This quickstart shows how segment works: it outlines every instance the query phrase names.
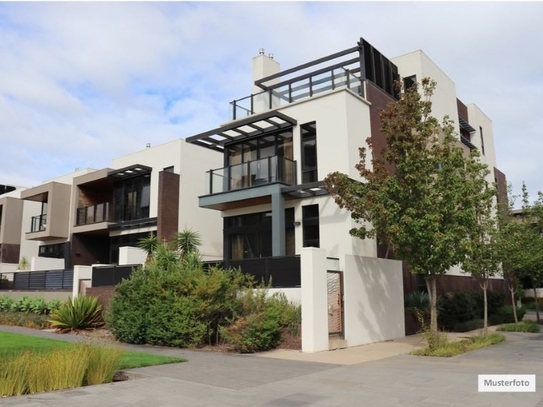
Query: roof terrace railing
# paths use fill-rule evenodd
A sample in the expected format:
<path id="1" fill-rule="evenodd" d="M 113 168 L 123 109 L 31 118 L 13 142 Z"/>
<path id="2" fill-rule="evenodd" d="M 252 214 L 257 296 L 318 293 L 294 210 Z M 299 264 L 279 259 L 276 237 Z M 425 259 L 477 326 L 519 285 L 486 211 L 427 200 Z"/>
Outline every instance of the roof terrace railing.
<path id="1" fill-rule="evenodd" d="M 283 82 L 275 87 L 272 86 L 267 90 L 230 102 L 232 106 L 232 120 L 253 115 L 253 114 L 267 110 L 281 107 L 297 101 L 309 98 L 324 92 L 341 88 L 349 89 L 358 95 L 364 97 L 364 91 L 363 80 L 352 71 L 341 67 L 328 70 L 323 72 L 317 71 L 289 81 Z"/>

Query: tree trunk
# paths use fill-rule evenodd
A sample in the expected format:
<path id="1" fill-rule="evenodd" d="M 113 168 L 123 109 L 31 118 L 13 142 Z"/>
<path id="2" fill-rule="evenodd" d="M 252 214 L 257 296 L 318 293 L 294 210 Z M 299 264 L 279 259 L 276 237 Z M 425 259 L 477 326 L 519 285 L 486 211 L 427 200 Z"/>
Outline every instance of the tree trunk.
<path id="1" fill-rule="evenodd" d="M 533 288 L 534 294 L 535 306 L 536 316 L 537 322 L 540 322 L 539 303 L 538 304 L 537 293 L 537 289 L 536 285 L 537 285 L 535 281 L 533 281 Z"/>
<path id="2" fill-rule="evenodd" d="M 484 309 L 484 320 L 483 335 L 486 336 L 488 332 L 488 306 L 487 295 L 488 281 L 489 280 L 485 279 L 484 280 L 481 284 L 481 288 L 483 289 Z"/>
<path id="3" fill-rule="evenodd" d="M 428 292 L 430 299 L 430 331 L 433 338 L 432 343 L 429 343 L 429 347 L 432 348 L 436 341 L 438 333 L 437 318 L 437 298 L 436 281 L 434 275 L 429 275 L 426 277 L 426 281 Z"/>
<path id="4" fill-rule="evenodd" d="M 509 289 L 511 293 L 512 304 L 513 310 L 514 318 L 516 325 L 518 322 L 518 318 L 516 305 L 515 296 L 515 288 L 511 285 L 509 285 Z"/>

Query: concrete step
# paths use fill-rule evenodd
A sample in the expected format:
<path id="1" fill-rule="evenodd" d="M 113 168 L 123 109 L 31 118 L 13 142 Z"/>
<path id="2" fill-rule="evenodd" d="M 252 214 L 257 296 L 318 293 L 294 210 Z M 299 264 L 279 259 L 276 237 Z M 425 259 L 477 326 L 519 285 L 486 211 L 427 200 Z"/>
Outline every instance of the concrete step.
<path id="1" fill-rule="evenodd" d="M 341 338 L 342 337 L 330 337 L 329 340 L 329 350 L 341 349 L 349 347 L 348 346 L 348 344 L 346 340 Z"/>

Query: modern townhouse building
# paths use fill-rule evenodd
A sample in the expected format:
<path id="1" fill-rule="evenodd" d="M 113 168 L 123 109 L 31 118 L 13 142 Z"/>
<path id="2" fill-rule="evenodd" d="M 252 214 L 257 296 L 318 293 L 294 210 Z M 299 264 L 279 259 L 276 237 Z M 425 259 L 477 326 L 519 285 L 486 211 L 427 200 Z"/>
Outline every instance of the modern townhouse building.
<path id="1" fill-rule="evenodd" d="M 124 247 L 136 247 L 140 239 L 155 233 L 161 240 L 170 241 L 175 233 L 185 228 L 199 231 L 203 236 L 202 256 L 210 260 L 222 258 L 222 236 L 215 231 L 216 224 L 220 219 L 220 215 L 209 214 L 197 206 L 197 198 L 205 189 L 198 174 L 217 165 L 221 159 L 219 154 L 204 151 L 180 139 L 114 159 L 111 167 L 98 170 L 84 169 L 25 190 L 21 194 L 21 200 L 37 203 L 29 219 L 30 224 L 24 233 L 27 240 L 38 242 L 39 246 L 36 255 L 40 258 L 58 259 L 56 264 L 67 269 L 77 265 L 110 264 L 119 264 L 119 248 Z"/>
<path id="2" fill-rule="evenodd" d="M 34 203 L 26 203 L 20 199 L 23 188 L 14 186 L 0 185 L 0 272 L 7 271 L 13 271 L 17 269 L 21 259 L 24 258 L 29 262 L 31 256 L 37 252 L 37 243 L 25 240 L 23 231 L 30 227 L 31 219 L 29 215 L 38 209 L 38 205 Z"/>
<path id="3" fill-rule="evenodd" d="M 194 229 L 203 235 L 203 260 L 222 261 L 228 266 L 236 266 L 286 291 L 302 305 L 302 347 L 304 351 L 318 351 L 337 346 L 351 346 L 403 336 L 405 332 L 403 295 L 424 286 L 424 282 L 412 276 L 401 262 L 388 258 L 383 244 L 376 239 L 363 240 L 350 236 L 349 230 L 356 226 L 348 211 L 339 208 L 324 187 L 323 180 L 329 172 L 340 171 L 357 180 L 358 147 L 365 146 L 368 136 L 377 152 L 386 145 L 386 140 L 380 129 L 380 111 L 399 96 L 394 81 L 402 79 L 406 86 L 426 76 L 436 80 L 437 86 L 433 99 L 433 114 L 438 118 L 448 115 L 458 125 L 458 144 L 467 150 L 479 148 L 483 160 L 494 171 L 488 180 L 497 182 L 501 200 L 506 199 L 505 175 L 497 170 L 491 121 L 476 105 L 465 104 L 457 98 L 454 82 L 420 50 L 390 60 L 362 38 L 355 46 L 283 71 L 276 60 L 262 51 L 253 60 L 253 89 L 251 95 L 232 101 L 232 116 L 228 122 L 202 133 L 114 159 L 111 168 L 79 171 L 20 192 L 21 201 L 8 200 L 0 195 L 0 255 L 15 261 L 15 249 L 2 232 L 8 210 L 20 219 L 22 240 L 33 243 L 37 259 L 50 259 L 65 268 L 96 264 L 129 264 L 142 253 L 130 257 L 124 248 L 136 246 L 140 239 L 154 233 L 162 240 L 169 240 L 180 229 Z M 454 268 L 437 282 L 441 291 L 471 288 L 474 281 Z M 344 341 L 338 345 L 330 343 L 329 334 L 338 335 Z"/>
<path id="4" fill-rule="evenodd" d="M 251 95 L 232 101 L 232 121 L 188 138 L 189 142 L 223 154 L 223 166 L 207 171 L 207 192 L 199 198 L 200 206 L 221 213 L 223 219 L 224 255 L 225 263 L 238 266 L 258 276 L 272 276 L 274 286 L 291 285 L 304 280 L 304 260 L 298 259 L 307 247 L 320 248 L 324 270 L 341 270 L 344 289 L 339 301 L 345 304 L 340 323 L 345 339 L 352 345 L 391 338 L 403 329 L 403 322 L 395 319 L 399 309 L 403 320 L 403 293 L 417 290 L 424 283 L 410 275 L 407 269 L 399 270 L 403 278 L 397 279 L 397 266 L 378 260 L 385 257 L 383 248 L 376 239 L 360 240 L 349 235 L 349 230 L 356 226 L 349 213 L 337 206 L 324 187 L 323 180 L 329 172 L 340 171 L 355 179 L 361 178 L 355 168 L 359 160 L 358 148 L 365 145 L 369 136 L 377 152 L 387 142 L 380 130 L 380 111 L 399 96 L 393 82 L 402 79 L 407 86 L 427 76 L 437 81 L 437 87 L 433 99 L 433 115 L 439 118 L 448 115 L 458 125 L 459 143 L 467 151 L 474 148 L 481 150 L 483 160 L 494 172 L 488 181 L 497 180 L 500 191 L 505 191 L 505 176 L 497 170 L 491 120 L 475 105 L 466 105 L 457 98 L 454 82 L 421 51 L 389 59 L 362 38 L 355 46 L 293 68 L 281 70 L 276 60 L 262 52 L 253 59 L 253 90 Z M 472 286 L 472 280 L 451 269 L 451 276 L 442 279 L 441 289 Z M 334 313 L 328 289 L 328 311 L 320 310 L 324 319 Z M 318 339 L 313 351 L 327 347 L 323 340 Z M 318 329 L 319 320 L 310 315 L 312 329 Z M 377 309 L 387 309 L 386 316 Z M 386 273 L 376 273 L 382 267 Z M 328 288 L 335 283 L 328 280 Z"/>
<path id="5" fill-rule="evenodd" d="M 447 115 L 457 123 L 460 143 L 467 150 L 474 148 L 481 150 L 482 160 L 495 172 L 488 180 L 494 182 L 494 175 L 502 192 L 505 186 L 503 174 L 497 170 L 491 121 L 475 104 L 466 105 L 457 98 L 454 82 L 420 50 L 389 60 L 362 38 L 356 46 L 282 72 L 276 61 L 262 53 L 253 60 L 254 94 L 232 102 L 232 121 L 211 130 L 188 138 L 188 142 L 221 152 L 224 158 L 222 167 L 207 172 L 207 193 L 200 197 L 200 206 L 222 212 L 224 226 L 224 256 L 227 261 L 299 254 L 302 247 L 324 247 L 331 258 L 347 254 L 379 257 L 377 241 L 354 239 L 347 232 L 355 225 L 347 212 L 339 209 L 323 187 L 323 179 L 330 172 L 341 171 L 356 179 L 360 177 L 354 166 L 359 162 L 358 148 L 366 145 L 366 138 L 371 137 L 374 146 L 379 149 L 387 142 L 380 131 L 379 112 L 398 96 L 393 82 L 403 77 L 406 87 L 424 77 L 430 77 L 438 83 L 433 99 L 433 116 L 441 118 Z"/>

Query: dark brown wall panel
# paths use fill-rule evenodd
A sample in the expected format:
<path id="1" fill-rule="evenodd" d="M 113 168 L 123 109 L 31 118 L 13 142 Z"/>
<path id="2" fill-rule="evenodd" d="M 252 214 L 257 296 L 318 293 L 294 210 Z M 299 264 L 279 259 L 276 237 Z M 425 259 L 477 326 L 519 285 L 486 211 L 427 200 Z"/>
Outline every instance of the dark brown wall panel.
<path id="1" fill-rule="evenodd" d="M 498 205 L 503 208 L 507 208 L 508 204 L 507 182 L 505 174 L 496 168 L 494 168 L 495 181 L 497 185 L 498 197 Z"/>
<path id="2" fill-rule="evenodd" d="M 157 235 L 160 241 L 171 241 L 174 236 L 178 231 L 179 208 L 180 176 L 174 173 L 161 171 L 159 175 L 158 212 L 157 223 Z"/>
<path id="3" fill-rule="evenodd" d="M 465 121 L 469 123 L 468 110 L 465 104 L 458 99 L 457 100 L 457 104 L 458 116 L 465 120 Z"/>
<path id="4" fill-rule="evenodd" d="M 0 263 L 10 263 L 14 264 L 19 263 L 20 245 L 4 243 L 0 245 Z"/>
<path id="5" fill-rule="evenodd" d="M 387 143 L 385 135 L 381 132 L 381 113 L 389 103 L 395 101 L 392 97 L 374 84 L 368 81 L 367 82 L 367 99 L 371 102 L 370 113 L 371 141 L 372 140 L 374 154 L 378 156 Z M 392 172 L 392 166 L 388 169 Z"/>

